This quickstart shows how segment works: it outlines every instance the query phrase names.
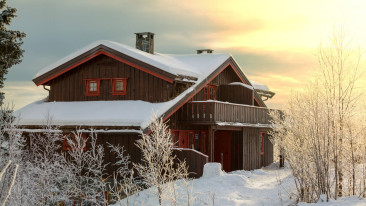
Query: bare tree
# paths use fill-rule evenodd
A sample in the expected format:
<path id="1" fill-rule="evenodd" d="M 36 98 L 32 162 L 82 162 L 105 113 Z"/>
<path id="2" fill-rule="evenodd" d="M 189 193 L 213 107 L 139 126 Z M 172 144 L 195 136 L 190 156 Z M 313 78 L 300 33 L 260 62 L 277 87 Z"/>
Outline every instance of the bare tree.
<path id="1" fill-rule="evenodd" d="M 178 204 L 174 194 L 175 194 L 174 187 L 172 189 L 172 184 L 175 184 L 174 180 L 182 178 L 187 178 L 188 174 L 185 162 L 175 164 L 176 157 L 171 153 L 174 146 L 168 126 L 164 123 L 162 118 L 157 118 L 155 115 L 149 128 L 151 132 L 150 134 L 143 134 L 141 139 L 137 140 L 136 145 L 142 151 L 142 162 L 133 164 L 142 180 L 143 184 L 150 188 L 150 192 L 158 197 L 159 205 L 162 205 L 164 200 L 170 201 L 174 205 Z"/>
<path id="2" fill-rule="evenodd" d="M 96 144 L 97 134 L 92 130 L 87 139 L 78 129 L 73 134 L 66 137 L 70 149 L 67 154 L 67 167 L 70 171 L 69 174 L 72 174 L 67 178 L 67 182 L 64 183 L 66 192 L 68 190 L 72 198 L 73 196 L 75 202 L 78 202 L 83 205 L 86 204 L 91 204 L 104 205 L 108 203 L 105 194 L 107 188 L 103 176 L 105 173 L 106 164 L 104 162 L 104 149 L 102 145 Z"/>
<path id="3" fill-rule="evenodd" d="M 133 175 L 135 174 L 134 169 L 129 167 L 131 164 L 129 155 L 126 155 L 124 148 L 118 145 L 114 145 L 108 144 L 112 152 L 116 154 L 118 160 L 115 165 L 119 167 L 116 172 L 113 176 L 113 181 L 111 185 L 109 185 L 109 190 L 111 194 L 113 201 L 117 201 L 120 206 L 126 205 L 127 206 L 131 204 L 135 206 L 135 202 L 130 202 L 130 196 L 140 191 L 140 187 L 141 181 Z M 125 199 L 125 205 L 123 200 L 121 199 Z"/>
<path id="4" fill-rule="evenodd" d="M 25 139 L 22 135 L 22 132 L 18 130 L 16 126 L 13 121 L 12 110 L 8 105 L 2 105 L 0 108 L 0 164 L 2 169 L 1 173 L 0 188 L 0 196 L 2 205 L 5 205 L 7 203 L 11 203 L 11 197 L 15 194 L 13 191 L 19 178 L 18 175 L 20 169 L 19 166 L 21 164 L 24 153 L 23 148 L 25 144 Z"/>
<path id="5" fill-rule="evenodd" d="M 359 50 L 355 49 L 347 38 L 342 27 L 333 34 L 328 43 L 322 44 L 318 51 L 319 73 L 304 91 L 293 94 L 287 108 L 282 116 L 278 113 L 272 112 L 273 121 L 275 126 L 272 133 L 273 141 L 283 149 L 294 175 L 299 200 L 307 202 L 316 202 L 321 194 L 326 194 L 328 199 L 332 197 L 336 198 L 344 193 L 346 188 L 353 190 L 347 194 L 354 194 L 356 186 L 356 165 L 359 156 L 356 149 L 363 143 L 359 139 L 363 126 L 354 126 L 361 123 L 356 115 L 361 110 L 357 105 L 360 95 L 356 88 L 359 77 L 360 54 Z M 345 188 L 344 181 L 344 176 L 346 171 L 349 184 Z M 350 172 L 345 168 L 353 168 Z M 351 154 L 351 158 L 347 157 Z"/>

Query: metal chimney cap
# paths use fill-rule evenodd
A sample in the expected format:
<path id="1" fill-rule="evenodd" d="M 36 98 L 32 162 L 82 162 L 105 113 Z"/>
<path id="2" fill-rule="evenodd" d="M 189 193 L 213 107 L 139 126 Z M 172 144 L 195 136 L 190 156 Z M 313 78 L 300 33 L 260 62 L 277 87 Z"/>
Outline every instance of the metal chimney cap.
<path id="1" fill-rule="evenodd" d="M 150 32 L 137 32 L 139 33 L 135 33 L 133 34 L 140 35 L 151 35 L 149 34 L 156 35 L 154 33 Z"/>
<path id="2" fill-rule="evenodd" d="M 214 50 L 210 49 L 199 49 L 201 50 L 196 50 L 197 52 L 197 54 L 202 54 L 200 53 L 207 52 L 209 55 L 209 53 L 213 53 Z"/>

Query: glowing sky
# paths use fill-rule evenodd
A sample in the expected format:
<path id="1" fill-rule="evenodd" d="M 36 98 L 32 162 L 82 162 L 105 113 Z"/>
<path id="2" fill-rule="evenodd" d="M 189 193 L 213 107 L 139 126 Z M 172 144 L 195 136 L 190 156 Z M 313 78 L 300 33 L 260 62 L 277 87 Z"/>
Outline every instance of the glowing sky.
<path id="1" fill-rule="evenodd" d="M 155 43 L 155 51 L 162 53 L 174 53 L 179 54 L 194 53 L 196 49 L 209 48 L 214 49 L 216 53 L 225 52 L 231 53 L 244 70 L 250 79 L 266 84 L 276 93 L 275 97 L 267 102 L 269 106 L 276 107 L 285 104 L 292 90 L 303 87 L 311 78 L 313 72 L 317 69 L 315 54 L 321 41 L 327 40 L 335 26 L 344 25 L 347 32 L 362 48 L 366 48 L 366 1 L 360 0 L 310 0 L 304 1 L 282 0 L 273 1 L 243 0 L 201 0 L 174 1 L 170 0 L 104 0 L 65 0 L 61 1 L 45 0 L 9 0 L 7 4 L 18 9 L 18 17 L 13 21 L 12 28 L 22 30 L 28 34 L 23 47 L 26 51 L 22 63 L 12 68 L 7 77 L 5 90 L 7 102 L 14 102 L 16 109 L 38 99 L 45 97 L 47 93 L 30 82 L 37 71 L 72 52 L 96 40 L 105 39 L 120 42 L 134 47 L 135 37 L 133 33 L 148 31 L 156 34 Z"/>

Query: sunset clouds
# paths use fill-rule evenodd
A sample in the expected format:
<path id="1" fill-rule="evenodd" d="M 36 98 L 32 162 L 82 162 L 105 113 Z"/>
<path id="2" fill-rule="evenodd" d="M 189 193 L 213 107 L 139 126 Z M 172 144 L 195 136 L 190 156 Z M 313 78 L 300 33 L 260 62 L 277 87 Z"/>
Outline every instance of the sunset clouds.
<path id="1" fill-rule="evenodd" d="M 216 53 L 224 52 L 232 54 L 249 78 L 268 85 L 276 94 L 267 104 L 277 107 L 286 102 L 292 90 L 303 87 L 310 80 L 317 69 L 316 58 L 316 51 L 321 42 L 327 39 L 336 25 L 345 25 L 346 30 L 361 47 L 366 48 L 366 28 L 365 24 L 366 14 L 366 2 L 361 0 L 357 1 L 325 0 L 294 1 L 290 0 L 269 1 L 271 0 L 255 1 L 230 0 L 226 1 L 210 0 L 184 1 L 158 0 L 154 1 L 146 0 L 129 1 L 125 0 L 114 0 L 102 1 L 96 0 L 60 1 L 38 0 L 16 0 L 8 3 L 18 9 L 18 16 L 14 21 L 12 27 L 26 32 L 28 35 L 24 42 L 25 53 L 23 62 L 10 70 L 6 84 L 6 101 L 15 103 L 16 109 L 47 94 L 30 82 L 34 74 L 45 66 L 94 41 L 104 39 L 120 42 L 134 47 L 135 37 L 133 33 L 138 32 L 148 31 L 156 33 L 155 50 L 162 53 L 194 53 L 196 49 L 209 48 L 214 49 Z"/>

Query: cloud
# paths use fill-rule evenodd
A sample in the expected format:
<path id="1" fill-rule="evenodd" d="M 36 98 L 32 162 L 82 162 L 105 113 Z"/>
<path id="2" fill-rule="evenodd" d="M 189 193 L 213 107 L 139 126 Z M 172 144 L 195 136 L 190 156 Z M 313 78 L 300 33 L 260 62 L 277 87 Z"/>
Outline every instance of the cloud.
<path id="1" fill-rule="evenodd" d="M 14 110 L 15 110 L 19 109 L 37 100 L 43 99 L 43 98 L 47 97 L 49 91 L 45 91 L 42 87 L 37 87 L 33 82 L 27 81 L 6 81 L 5 86 L 2 91 L 5 93 L 5 103 L 9 104 L 10 105 L 14 105 Z"/>
<path id="2" fill-rule="evenodd" d="M 155 48 L 157 52 L 181 54 L 188 53 L 194 53 L 196 49 L 209 48 L 213 49 L 217 52 L 231 53 L 249 77 L 268 85 L 278 92 L 272 102 L 280 102 L 289 95 L 289 88 L 301 87 L 303 83 L 309 80 L 316 69 L 313 53 L 321 40 L 327 38 L 335 24 L 345 16 L 344 20 L 357 40 L 361 40 L 361 44 L 366 45 L 365 35 L 366 29 L 363 25 L 366 3 L 362 1 L 346 2 L 326 0 L 322 1 L 311 0 L 301 3 L 289 0 L 277 1 L 266 0 L 262 1 L 255 1 L 229 0 L 224 2 L 219 0 L 180 1 L 162 0 L 110 0 L 106 1 L 94 0 L 66 0 L 60 1 L 38 0 L 18 0 L 7 3 L 18 10 L 17 17 L 13 20 L 11 28 L 26 32 L 28 36 L 24 40 L 25 53 L 22 63 L 11 68 L 7 77 L 9 81 L 30 81 L 35 74 L 44 67 L 81 48 L 97 40 L 103 39 L 110 40 L 133 46 L 135 42 L 135 37 L 133 33 L 146 31 L 155 32 Z M 37 93 L 29 92 L 38 98 Z M 16 97 L 8 94 L 7 98 Z"/>

